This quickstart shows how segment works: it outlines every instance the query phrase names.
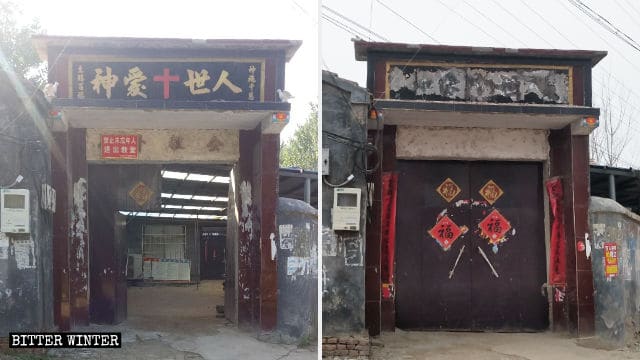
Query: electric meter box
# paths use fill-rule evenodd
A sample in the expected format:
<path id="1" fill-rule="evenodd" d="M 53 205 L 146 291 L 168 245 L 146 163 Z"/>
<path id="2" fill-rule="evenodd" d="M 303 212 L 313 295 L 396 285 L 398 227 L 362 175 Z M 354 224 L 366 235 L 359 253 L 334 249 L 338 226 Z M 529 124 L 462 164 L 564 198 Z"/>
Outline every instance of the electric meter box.
<path id="1" fill-rule="evenodd" d="M 30 233 L 29 197 L 29 190 L 25 189 L 2 189 L 0 192 L 0 231 L 8 233 Z"/>
<path id="2" fill-rule="evenodd" d="M 360 227 L 360 213 L 361 189 L 357 188 L 334 188 L 334 201 L 332 211 L 332 230 L 336 230 L 359 231 Z"/>

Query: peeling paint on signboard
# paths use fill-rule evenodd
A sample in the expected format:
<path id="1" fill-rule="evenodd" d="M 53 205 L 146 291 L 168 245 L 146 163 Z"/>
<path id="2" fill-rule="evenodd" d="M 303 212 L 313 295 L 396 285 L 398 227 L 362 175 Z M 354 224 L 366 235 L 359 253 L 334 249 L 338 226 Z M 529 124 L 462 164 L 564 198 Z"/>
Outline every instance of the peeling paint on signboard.
<path id="1" fill-rule="evenodd" d="M 429 100 L 446 100 L 503 103 L 507 102 L 569 104 L 571 100 L 569 96 L 569 85 L 570 77 L 568 69 L 490 69 L 482 67 L 465 65 L 455 66 L 444 66 L 437 64 L 394 64 L 389 67 L 387 83 L 389 90 L 389 98 L 396 99 L 414 100 L 418 99 Z"/>

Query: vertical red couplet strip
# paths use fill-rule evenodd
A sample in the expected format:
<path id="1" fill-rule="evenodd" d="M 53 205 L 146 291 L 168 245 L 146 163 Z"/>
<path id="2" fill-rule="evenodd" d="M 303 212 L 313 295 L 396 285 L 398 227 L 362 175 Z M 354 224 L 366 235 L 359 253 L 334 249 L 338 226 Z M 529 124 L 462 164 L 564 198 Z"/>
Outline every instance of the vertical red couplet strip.
<path id="1" fill-rule="evenodd" d="M 563 193 L 562 182 L 560 178 L 556 177 L 546 181 L 546 187 L 549 197 L 550 204 L 553 217 L 553 221 L 551 231 L 550 254 L 549 285 L 562 286 L 566 285 L 566 245 L 564 228 Z"/>
<path id="2" fill-rule="evenodd" d="M 385 172 L 382 176 L 382 207 L 383 211 L 382 218 L 382 257 L 381 272 L 382 292 L 383 298 L 388 298 L 392 297 L 393 278 L 394 268 L 395 239 L 396 221 L 397 177 L 397 173 Z"/>

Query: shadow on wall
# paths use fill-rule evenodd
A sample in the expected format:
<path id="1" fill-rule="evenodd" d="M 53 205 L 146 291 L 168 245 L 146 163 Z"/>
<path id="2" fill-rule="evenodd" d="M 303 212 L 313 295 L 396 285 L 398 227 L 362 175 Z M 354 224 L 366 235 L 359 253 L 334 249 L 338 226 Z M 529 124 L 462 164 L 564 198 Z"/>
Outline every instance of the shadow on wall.
<path id="1" fill-rule="evenodd" d="M 595 293 L 595 325 L 596 335 L 607 343 L 617 347 L 634 344 L 640 340 L 640 247 L 638 241 L 640 237 L 640 216 L 633 213 L 611 199 L 596 197 L 591 197 L 590 209 L 591 241 L 587 241 L 585 252 L 587 256 L 591 255 Z"/>
<path id="2" fill-rule="evenodd" d="M 42 93 L 25 81 L 16 80 L 0 69 L 0 187 L 7 186 L 13 183 L 12 189 L 29 189 L 29 233 L 0 233 L 0 337 L 6 335 L 10 332 L 51 330 L 53 326 L 52 233 L 52 212 L 55 207 L 55 201 L 51 201 L 52 186 L 49 142 L 52 138 L 49 129 L 51 121 L 48 117 L 48 105 Z M 30 98 L 22 97 L 17 93 L 33 94 Z M 14 180 L 21 174 L 24 178 L 17 184 Z"/>

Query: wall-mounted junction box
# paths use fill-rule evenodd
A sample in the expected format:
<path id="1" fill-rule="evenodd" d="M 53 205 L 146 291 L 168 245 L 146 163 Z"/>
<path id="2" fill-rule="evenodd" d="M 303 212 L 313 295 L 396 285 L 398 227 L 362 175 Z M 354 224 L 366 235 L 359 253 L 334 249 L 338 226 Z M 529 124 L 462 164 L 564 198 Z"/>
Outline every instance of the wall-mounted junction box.
<path id="1" fill-rule="evenodd" d="M 359 231 L 360 227 L 360 209 L 361 189 L 357 188 L 334 188 L 334 202 L 332 210 L 332 229 L 335 230 Z"/>
<path id="2" fill-rule="evenodd" d="M 8 233 L 30 233 L 29 194 L 29 190 L 25 189 L 2 189 L 0 192 L 0 231 Z"/>

